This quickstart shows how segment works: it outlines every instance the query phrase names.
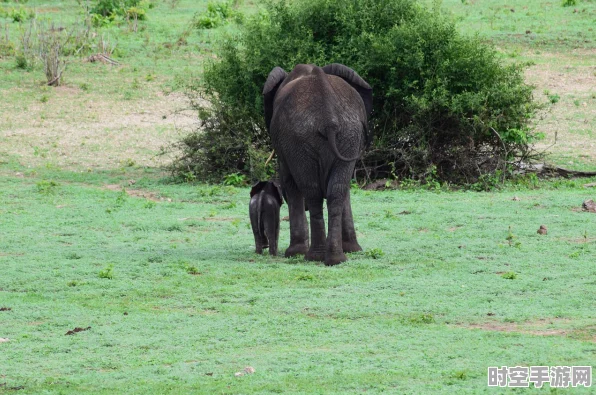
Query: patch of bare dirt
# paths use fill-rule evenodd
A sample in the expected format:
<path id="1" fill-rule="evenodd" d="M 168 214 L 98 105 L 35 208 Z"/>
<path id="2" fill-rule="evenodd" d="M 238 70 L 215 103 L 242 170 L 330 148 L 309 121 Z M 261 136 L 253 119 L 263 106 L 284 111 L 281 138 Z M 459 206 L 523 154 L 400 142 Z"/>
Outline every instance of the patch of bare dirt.
<path id="1" fill-rule="evenodd" d="M 135 189 L 128 189 L 124 188 L 126 194 L 133 197 L 142 198 L 153 201 L 157 202 L 166 200 L 155 192 L 146 191 Z M 122 191 L 123 187 L 118 184 L 111 184 L 106 186 L 103 188 L 113 191 Z"/>
<path id="2" fill-rule="evenodd" d="M 486 331 L 527 334 L 539 336 L 561 336 L 570 337 L 592 342 L 596 342 L 596 325 L 590 325 L 579 328 L 573 328 L 571 320 L 567 319 L 553 318 L 541 319 L 533 321 L 529 321 L 522 323 L 513 323 L 493 321 L 488 321 L 483 323 L 461 324 L 456 324 L 457 327 L 469 329 L 478 329 Z"/>
<path id="3" fill-rule="evenodd" d="M 205 217 L 204 220 L 209 222 L 232 221 L 236 219 L 237 218 L 231 217 Z"/>
<path id="4" fill-rule="evenodd" d="M 596 98 L 596 50 L 579 50 L 564 54 L 558 53 L 544 53 L 539 56 L 539 62 L 526 70 L 526 79 L 528 83 L 535 85 L 534 97 L 540 102 L 546 103 L 546 109 L 535 121 L 536 130 L 545 134 L 546 138 L 537 144 L 536 148 L 552 154 L 558 164 L 568 166 L 587 164 L 591 167 L 596 167 Z M 550 104 L 551 97 L 558 96 L 558 102 Z M 551 147 L 555 140 L 556 135 L 556 144 Z"/>
<path id="5" fill-rule="evenodd" d="M 93 87 L 91 94 L 75 86 L 66 85 L 54 88 L 47 95 L 47 102 L 43 103 L 37 99 L 16 109 L 14 104 L 28 89 L 14 88 L 4 91 L 8 99 L 0 103 L 0 113 L 5 114 L 0 120 L 0 151 L 19 158 L 20 163 L 32 166 L 49 164 L 68 169 L 110 169 L 132 166 L 160 167 L 171 160 L 166 156 L 158 155 L 162 147 L 167 146 L 192 129 L 197 117 L 192 111 L 180 110 L 189 107 L 183 94 L 174 93 L 167 96 L 159 95 L 155 92 L 148 93 L 146 98 L 137 100 L 123 100 L 119 98 L 107 98 L 103 95 L 93 93 L 101 87 Z M 40 96 L 45 94 L 33 93 Z"/>

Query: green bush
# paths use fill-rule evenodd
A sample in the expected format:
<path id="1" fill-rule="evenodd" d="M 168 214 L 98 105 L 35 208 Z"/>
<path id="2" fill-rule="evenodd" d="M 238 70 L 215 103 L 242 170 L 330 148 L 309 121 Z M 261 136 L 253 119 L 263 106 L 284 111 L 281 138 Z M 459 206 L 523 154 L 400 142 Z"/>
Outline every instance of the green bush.
<path id="1" fill-rule="evenodd" d="M 114 21 L 116 16 L 127 18 L 142 20 L 146 19 L 147 10 L 154 7 L 154 3 L 144 0 L 100 0 L 91 8 L 90 12 L 92 20 L 95 26 L 103 26 L 109 24 Z"/>
<path id="2" fill-rule="evenodd" d="M 224 41 L 217 50 L 217 59 L 206 65 L 201 84 L 190 86 L 188 92 L 191 97 L 202 96 L 211 104 L 205 106 L 202 101 L 194 101 L 203 128 L 176 143 L 182 155 L 170 167 L 175 174 L 192 173 L 199 179 L 219 180 L 227 174 L 239 172 L 258 178 L 266 171 L 256 161 L 264 161 L 271 149 L 263 117 L 262 88 L 269 72 L 277 65 L 290 72 L 297 63 L 312 63 L 322 66 L 336 61 L 354 69 L 374 88 L 374 110 L 369 124 L 376 137 L 362 159 L 370 177 L 406 176 L 424 180 L 432 170 L 439 179 L 460 182 L 474 182 L 480 175 L 505 169 L 507 161 L 529 155 L 533 134 L 529 128 L 529 122 L 537 107 L 532 98 L 532 87 L 524 83 L 522 65 L 502 65 L 493 48 L 476 37 L 462 36 L 451 19 L 437 9 L 428 10 L 413 0 L 305 0 L 300 2 L 270 1 L 265 4 L 265 11 L 247 21 L 239 34 Z"/>
<path id="3" fill-rule="evenodd" d="M 212 29 L 224 24 L 230 19 L 234 18 L 238 21 L 242 19 L 239 13 L 234 10 L 231 2 L 209 2 L 207 5 L 207 9 L 204 13 L 195 15 L 194 24 L 198 29 Z"/>

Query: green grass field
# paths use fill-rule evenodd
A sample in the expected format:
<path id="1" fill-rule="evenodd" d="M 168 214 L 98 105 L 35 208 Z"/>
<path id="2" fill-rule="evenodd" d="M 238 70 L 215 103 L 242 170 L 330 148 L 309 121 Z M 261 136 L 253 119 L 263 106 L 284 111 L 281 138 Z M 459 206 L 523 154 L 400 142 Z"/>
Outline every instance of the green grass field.
<path id="1" fill-rule="evenodd" d="M 39 64 L 31 70 L 17 69 L 14 55 L 0 55 L 0 394 L 81 394 L 136 393 L 140 394 L 359 393 L 421 394 L 448 393 L 538 393 L 539 389 L 513 390 L 487 388 L 488 366 L 596 365 L 596 214 L 581 211 L 582 201 L 596 198 L 596 189 L 582 186 L 596 179 L 538 181 L 532 178 L 489 193 L 416 188 L 378 192 L 352 189 L 352 203 L 359 240 L 365 251 L 350 255 L 347 263 L 330 268 L 312 262 L 256 255 L 248 217 L 248 187 L 171 183 L 160 167 L 170 159 L 156 154 L 197 122 L 181 91 L 182 82 L 199 74 L 204 60 L 214 56 L 213 43 L 234 25 L 206 31 L 191 30 L 184 45 L 175 45 L 195 14 L 205 10 L 207 1 L 159 0 L 135 33 L 126 24 L 99 29 L 96 33 L 117 42 L 119 67 L 85 62 L 88 54 L 71 57 L 62 87 L 48 88 Z M 547 160 L 574 169 L 596 169 L 596 33 L 596 2 L 579 0 L 574 8 L 539 0 L 516 2 L 446 0 L 441 4 L 458 18 L 465 34 L 479 33 L 496 45 L 505 61 L 531 61 L 526 78 L 536 85 L 536 97 L 547 102 L 555 93 L 560 98 L 536 119 L 536 128 L 546 133 L 545 148 L 558 136 Z M 66 25 L 81 20 L 78 2 L 29 0 L 26 4 L 0 2 L 0 7 L 35 9 L 38 16 Z M 0 33 L 16 45 L 24 25 L 0 17 Z M 558 390 L 547 387 L 540 393 L 594 393 L 594 387 Z M 289 223 L 283 220 L 280 241 L 282 251 L 289 243 Z M 247 0 L 237 9 L 254 14 L 256 6 Z M 541 224 L 549 228 L 546 236 L 536 233 Z"/>

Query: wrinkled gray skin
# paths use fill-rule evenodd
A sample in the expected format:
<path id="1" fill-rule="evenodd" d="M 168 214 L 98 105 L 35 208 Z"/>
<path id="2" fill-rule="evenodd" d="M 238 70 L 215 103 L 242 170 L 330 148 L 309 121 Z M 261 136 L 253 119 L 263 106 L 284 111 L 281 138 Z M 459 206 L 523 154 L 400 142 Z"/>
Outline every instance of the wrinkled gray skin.
<path id="1" fill-rule="evenodd" d="M 286 257 L 304 253 L 306 260 L 324 261 L 326 265 L 335 265 L 346 260 L 345 252 L 362 251 L 356 237 L 350 203 L 350 181 L 356 161 L 360 155 L 365 143 L 368 116 L 372 109 L 372 89 L 357 73 L 344 65 L 332 64 L 322 68 L 312 65 L 297 65 L 290 74 L 278 67 L 274 68 L 269 75 L 263 91 L 266 121 L 279 162 L 281 182 L 289 207 L 290 221 L 290 245 L 285 253 Z M 323 199 L 327 199 L 328 215 L 328 235 L 326 236 L 323 214 Z M 305 210 L 305 201 L 310 213 L 311 244 L 309 245 L 308 225 Z"/>
<path id="2" fill-rule="evenodd" d="M 283 203 L 283 199 L 281 190 L 279 186 L 273 182 L 269 181 L 260 181 L 253 186 L 250 192 L 251 199 L 249 206 L 249 213 L 256 246 L 256 253 L 262 254 L 264 248 L 269 248 L 269 254 L 273 256 L 277 256 L 280 220 L 280 207 Z"/>

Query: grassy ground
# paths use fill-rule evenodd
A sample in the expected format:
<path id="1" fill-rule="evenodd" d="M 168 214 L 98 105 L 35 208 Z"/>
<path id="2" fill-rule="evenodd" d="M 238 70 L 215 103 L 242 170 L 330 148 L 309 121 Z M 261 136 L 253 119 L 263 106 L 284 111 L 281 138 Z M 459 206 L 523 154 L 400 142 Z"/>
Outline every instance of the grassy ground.
<path id="1" fill-rule="evenodd" d="M 297 260 L 256 256 L 247 216 L 248 188 L 172 185 L 156 182 L 151 170 L 84 174 L 42 169 L 16 176 L 4 168 L 0 203 L 4 236 L 0 242 L 0 306 L 12 309 L 0 313 L 0 336 L 11 340 L 1 344 L 0 379 L 10 387 L 24 386 L 23 393 L 113 393 L 127 389 L 139 393 L 252 393 L 263 392 L 346 393 L 386 391 L 392 393 L 481 392 L 485 389 L 487 365 L 591 365 L 596 354 L 595 271 L 592 260 L 596 250 L 593 215 L 577 210 L 594 192 L 568 182 L 546 188 L 491 193 L 408 191 L 377 192 L 353 191 L 353 204 L 359 237 L 367 253 L 352 254 L 348 263 L 332 268 Z M 288 244 L 288 223 L 282 221 L 281 246 Z M 257 371 L 252 375 L 234 377 L 248 365 Z M 535 233 L 542 223 L 549 228 L 546 236 Z M 69 330 L 90 327 L 87 331 L 66 335 Z"/>
<path id="2" fill-rule="evenodd" d="M 71 58 L 62 88 L 43 87 L 44 75 L 38 66 L 29 71 L 15 68 L 14 56 L 0 55 L 0 310 L 0 361 L 0 393 L 260 393 L 487 393 L 487 366 L 594 365 L 596 350 L 595 214 L 580 211 L 582 201 L 596 198 L 594 190 L 581 185 L 595 180 L 534 182 L 492 193 L 410 190 L 382 192 L 353 191 L 353 207 L 358 234 L 365 253 L 351 254 L 349 262 L 330 269 L 310 262 L 256 256 L 247 214 L 248 188 L 169 184 L 157 166 L 168 160 L 157 152 L 195 122 L 195 114 L 186 111 L 179 82 L 199 72 L 221 30 L 189 33 L 185 45 L 176 45 L 194 14 L 205 10 L 205 1 L 159 1 L 136 33 L 125 24 L 96 31 L 117 42 L 119 67 L 84 62 L 87 54 Z M 527 75 L 541 101 L 560 96 L 535 123 L 547 136 L 544 147 L 558 137 L 549 160 L 569 168 L 596 169 L 594 130 L 596 119 L 596 43 L 589 31 L 596 12 L 595 2 L 579 1 L 577 7 L 560 7 L 558 2 L 443 1 L 443 6 L 460 18 L 463 32 L 479 32 L 497 45 L 505 61 L 532 61 Z M 82 18 L 75 1 L 29 1 L 23 6 L 66 26 Z M 19 37 L 20 25 L 4 18 L 12 41 Z M 281 249 L 288 245 L 288 222 L 282 222 Z M 548 235 L 536 234 L 540 225 L 547 225 Z M 250 365 L 256 372 L 235 377 Z M 0 2 L 0 7 L 11 8 L 22 4 Z M 254 11 L 254 6 L 246 1 L 240 9 Z"/>

